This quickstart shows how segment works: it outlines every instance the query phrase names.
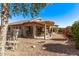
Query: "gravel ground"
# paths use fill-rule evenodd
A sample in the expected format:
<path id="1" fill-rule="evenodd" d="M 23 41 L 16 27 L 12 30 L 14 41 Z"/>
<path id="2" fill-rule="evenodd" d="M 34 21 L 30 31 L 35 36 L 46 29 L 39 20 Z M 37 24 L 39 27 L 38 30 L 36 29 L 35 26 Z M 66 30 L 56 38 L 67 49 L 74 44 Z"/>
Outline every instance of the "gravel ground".
<path id="1" fill-rule="evenodd" d="M 18 38 L 19 43 L 17 45 L 17 49 L 14 51 L 9 51 L 11 50 L 6 51 L 6 55 L 17 56 L 75 56 L 79 55 L 79 50 L 76 50 L 74 46 L 75 45 L 71 45 L 67 43 L 66 44 L 67 40 L 50 40 L 36 39 L 30 39 L 22 38 Z"/>

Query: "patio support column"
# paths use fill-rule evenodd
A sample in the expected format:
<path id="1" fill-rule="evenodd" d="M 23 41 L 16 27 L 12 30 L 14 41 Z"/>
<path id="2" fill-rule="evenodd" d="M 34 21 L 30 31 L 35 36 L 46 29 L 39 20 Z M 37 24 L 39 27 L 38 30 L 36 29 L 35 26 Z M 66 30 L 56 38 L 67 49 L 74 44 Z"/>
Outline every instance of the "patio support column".
<path id="1" fill-rule="evenodd" d="M 52 26 L 52 34 L 54 29 Z"/>
<path id="2" fill-rule="evenodd" d="M 58 27 L 56 33 L 58 33 L 58 29 L 59 31 Z"/>
<path id="3" fill-rule="evenodd" d="M 46 23 L 44 26 L 44 39 L 46 39 Z"/>
<path id="4" fill-rule="evenodd" d="M 22 28 L 23 34 L 22 32 L 24 38 L 25 36 L 26 38 L 26 30 L 25 26 L 22 26 Z"/>
<path id="5" fill-rule="evenodd" d="M 37 24 L 33 25 L 33 38 L 36 38 L 36 25 Z"/>
<path id="6" fill-rule="evenodd" d="M 12 35 L 13 29 L 10 25 L 10 31 Z"/>

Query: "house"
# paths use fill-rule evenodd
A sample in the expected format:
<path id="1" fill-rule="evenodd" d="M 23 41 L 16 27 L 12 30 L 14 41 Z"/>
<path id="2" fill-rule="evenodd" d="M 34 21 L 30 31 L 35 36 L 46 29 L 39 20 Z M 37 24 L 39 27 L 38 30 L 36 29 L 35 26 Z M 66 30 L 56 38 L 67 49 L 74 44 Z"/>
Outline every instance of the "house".
<path id="1" fill-rule="evenodd" d="M 26 21 L 28 20 L 16 22 L 12 23 L 10 23 L 8 28 L 8 32 L 11 32 L 11 34 L 15 33 L 12 31 L 17 30 L 18 30 L 18 36 L 21 37 L 31 38 L 35 38 L 48 39 L 52 38 L 52 35 L 55 23 L 51 21 L 44 21 L 40 19 L 32 19 L 34 20 Z"/>

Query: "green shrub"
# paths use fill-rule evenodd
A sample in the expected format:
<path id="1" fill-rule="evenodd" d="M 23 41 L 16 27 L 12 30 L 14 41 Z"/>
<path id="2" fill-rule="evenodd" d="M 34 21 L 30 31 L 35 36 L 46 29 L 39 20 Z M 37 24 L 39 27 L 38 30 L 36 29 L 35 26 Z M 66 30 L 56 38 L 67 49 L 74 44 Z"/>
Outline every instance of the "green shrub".
<path id="1" fill-rule="evenodd" d="M 74 23 L 71 28 L 71 31 L 73 39 L 74 39 L 76 48 L 79 49 L 79 21 L 78 21 L 74 22 Z"/>

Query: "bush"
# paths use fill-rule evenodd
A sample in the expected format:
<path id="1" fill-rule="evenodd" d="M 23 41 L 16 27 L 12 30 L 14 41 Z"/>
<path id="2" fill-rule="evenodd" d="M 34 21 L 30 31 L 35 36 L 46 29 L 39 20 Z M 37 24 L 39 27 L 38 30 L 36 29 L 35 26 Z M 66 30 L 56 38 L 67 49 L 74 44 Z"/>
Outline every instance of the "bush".
<path id="1" fill-rule="evenodd" d="M 70 26 L 69 26 L 65 28 L 63 34 L 64 32 L 64 35 L 70 39 L 72 39 L 71 28 Z"/>
<path id="2" fill-rule="evenodd" d="M 77 21 L 72 25 L 71 30 L 72 36 L 75 42 L 75 45 L 78 50 L 79 48 L 79 21 Z"/>

